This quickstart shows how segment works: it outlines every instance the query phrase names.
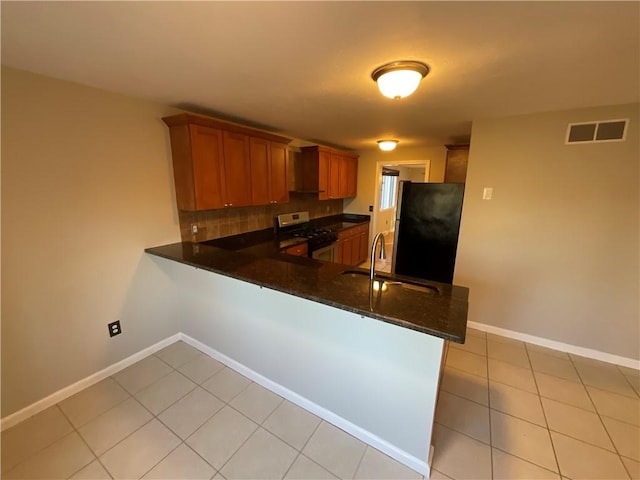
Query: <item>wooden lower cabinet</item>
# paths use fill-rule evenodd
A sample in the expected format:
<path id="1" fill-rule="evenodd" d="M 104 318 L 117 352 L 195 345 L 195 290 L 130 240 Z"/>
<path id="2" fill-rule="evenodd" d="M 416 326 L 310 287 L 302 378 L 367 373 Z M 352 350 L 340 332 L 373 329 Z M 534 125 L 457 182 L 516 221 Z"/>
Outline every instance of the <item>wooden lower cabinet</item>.
<path id="1" fill-rule="evenodd" d="M 308 256 L 308 243 L 304 243 L 298 244 L 284 249 L 282 252 L 283 253 L 291 255 L 300 256 Z"/>
<path id="2" fill-rule="evenodd" d="M 369 223 L 367 222 L 342 231 L 338 233 L 338 257 L 337 262 L 353 266 L 358 265 L 366 261 L 368 253 L 368 243 Z"/>

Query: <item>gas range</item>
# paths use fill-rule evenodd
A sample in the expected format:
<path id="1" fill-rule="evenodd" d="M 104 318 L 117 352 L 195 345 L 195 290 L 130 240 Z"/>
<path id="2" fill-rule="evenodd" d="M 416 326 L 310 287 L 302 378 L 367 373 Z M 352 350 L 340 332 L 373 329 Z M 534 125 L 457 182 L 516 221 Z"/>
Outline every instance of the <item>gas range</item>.
<path id="1" fill-rule="evenodd" d="M 336 242 L 338 238 L 337 233 L 329 229 L 323 228 L 317 228 L 312 225 L 310 221 L 308 212 L 296 212 L 292 213 L 280 215 L 276 218 L 276 226 L 279 237 L 288 236 L 307 239 L 310 255 L 313 256 L 313 252 L 328 246 Z"/>

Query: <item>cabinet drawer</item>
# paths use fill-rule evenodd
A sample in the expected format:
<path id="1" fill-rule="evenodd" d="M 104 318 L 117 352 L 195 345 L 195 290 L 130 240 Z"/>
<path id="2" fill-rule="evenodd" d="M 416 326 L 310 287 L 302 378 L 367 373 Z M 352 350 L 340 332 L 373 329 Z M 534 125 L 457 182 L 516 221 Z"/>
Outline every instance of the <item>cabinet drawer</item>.
<path id="1" fill-rule="evenodd" d="M 308 243 L 305 242 L 300 244 L 291 246 L 286 248 L 282 250 L 282 253 L 299 256 L 308 256 Z"/>

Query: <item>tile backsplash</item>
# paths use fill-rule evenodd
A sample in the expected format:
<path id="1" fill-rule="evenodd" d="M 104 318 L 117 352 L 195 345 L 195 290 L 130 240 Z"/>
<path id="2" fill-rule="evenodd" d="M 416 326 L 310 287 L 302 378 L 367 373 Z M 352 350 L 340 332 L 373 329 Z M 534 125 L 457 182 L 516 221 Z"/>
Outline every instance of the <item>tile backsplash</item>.
<path id="1" fill-rule="evenodd" d="M 343 199 L 319 201 L 314 194 L 305 194 L 291 193 L 289 203 L 283 204 L 220 209 L 196 212 L 180 211 L 179 217 L 182 241 L 202 241 L 252 231 L 260 230 L 273 227 L 275 217 L 281 214 L 299 211 L 309 211 L 310 219 L 334 215 L 343 213 Z M 191 227 L 194 223 L 198 225 L 198 233 L 194 236 L 191 232 Z"/>

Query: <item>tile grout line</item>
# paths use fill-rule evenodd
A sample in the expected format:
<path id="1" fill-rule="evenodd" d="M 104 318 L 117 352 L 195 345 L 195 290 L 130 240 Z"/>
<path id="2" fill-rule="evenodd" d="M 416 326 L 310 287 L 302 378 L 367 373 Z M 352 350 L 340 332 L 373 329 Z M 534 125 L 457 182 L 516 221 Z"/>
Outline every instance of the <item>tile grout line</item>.
<path id="1" fill-rule="evenodd" d="M 487 396 L 488 408 L 487 415 L 488 413 L 489 441 L 490 469 L 491 479 L 494 479 L 493 445 L 492 419 L 491 416 L 491 387 L 489 377 L 489 340 L 485 337 L 485 351 L 486 355 L 485 360 L 485 369 L 487 376 Z"/>
<path id="2" fill-rule="evenodd" d="M 576 371 L 589 398 L 594 408 L 600 422 L 610 441 L 619 460 L 630 479 L 633 477 L 627 466 L 622 459 L 617 447 L 610 434 L 594 401 L 579 371 L 575 366 L 574 360 L 570 356 L 570 361 Z"/>
<path id="3" fill-rule="evenodd" d="M 303 455 L 303 451 L 306 447 L 309 442 L 320 426 L 323 421 L 321 418 L 320 420 L 309 437 L 307 439 L 304 444 L 300 450 L 298 450 L 298 454 L 283 476 L 283 479 L 288 474 L 292 467 L 300 456 L 301 455 Z M 312 459 L 309 459 L 314 463 L 326 470 L 327 469 L 320 465 Z M 305 458 L 309 458 L 306 456 L 305 454 Z"/>
<path id="4" fill-rule="evenodd" d="M 104 465 L 97 454 L 92 449 L 73 423 L 70 420 L 62 409 L 57 402 L 56 406 L 60 411 L 64 417 L 69 423 L 73 428 L 74 431 L 82 441 L 87 447 L 94 457 L 94 461 L 98 462 L 109 476 L 112 480 L 114 478 L 109 471 Z M 71 474 L 70 478 L 92 463 L 90 462 Z M 121 401 L 118 405 L 122 403 Z"/>
<path id="5" fill-rule="evenodd" d="M 546 410 L 545 410 L 540 391 L 535 374 L 533 368 L 533 364 L 531 358 L 529 354 L 529 350 L 525 343 L 525 348 L 526 354 L 530 364 L 532 370 L 532 374 L 537 393 L 539 405 L 542 412 L 545 421 L 547 433 L 552 449 L 554 457 L 558 471 L 558 473 L 562 478 L 562 472 L 558 458 L 555 445 L 552 437 Z"/>

